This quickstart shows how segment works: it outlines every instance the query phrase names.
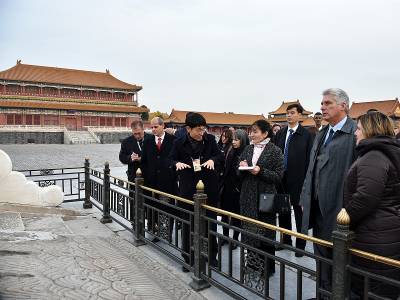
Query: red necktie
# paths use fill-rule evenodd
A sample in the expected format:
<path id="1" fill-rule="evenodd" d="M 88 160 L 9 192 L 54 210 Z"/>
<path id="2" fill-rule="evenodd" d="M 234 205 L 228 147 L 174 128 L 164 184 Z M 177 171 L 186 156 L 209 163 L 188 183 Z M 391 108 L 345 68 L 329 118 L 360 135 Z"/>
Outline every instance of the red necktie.
<path id="1" fill-rule="evenodd" d="M 162 142 L 162 140 L 160 137 L 158 138 L 157 147 L 158 151 L 160 151 Z"/>

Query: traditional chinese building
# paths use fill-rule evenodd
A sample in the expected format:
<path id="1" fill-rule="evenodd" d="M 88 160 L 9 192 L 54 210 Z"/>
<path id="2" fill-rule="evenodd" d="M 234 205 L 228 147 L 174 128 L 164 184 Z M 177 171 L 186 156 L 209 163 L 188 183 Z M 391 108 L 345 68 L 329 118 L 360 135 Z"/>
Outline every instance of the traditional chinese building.
<path id="1" fill-rule="evenodd" d="M 396 98 L 391 100 L 373 101 L 361 102 L 353 102 L 351 106 L 349 114 L 351 118 L 356 119 L 361 115 L 367 113 L 367 111 L 371 109 L 375 109 L 381 112 L 394 119 L 400 119 L 400 105 L 399 100 L 400 99 Z"/>
<path id="2" fill-rule="evenodd" d="M 301 105 L 300 100 L 295 100 L 297 101 L 293 101 L 285 102 L 283 101 L 279 108 L 274 111 L 268 113 L 268 120 L 271 124 L 275 124 L 275 123 L 283 125 L 286 124 L 287 120 L 286 116 L 287 112 L 287 107 L 292 104 L 296 103 Z M 304 110 L 300 119 L 300 124 L 304 121 L 308 120 L 307 123 L 311 122 L 313 120 L 309 118 L 313 113 L 310 111 L 305 110 L 304 106 L 303 105 Z"/>
<path id="3" fill-rule="evenodd" d="M 132 120 L 139 118 L 141 113 L 149 111 L 146 107 L 138 107 L 138 93 L 143 87 L 124 82 L 111 75 L 109 71 L 103 72 L 98 72 L 51 67 L 22 64 L 19 59 L 15 66 L 0 73 L 0 125 L 20 125 L 55 126 L 64 127 L 69 130 L 84 130 L 91 126 L 112 128 L 119 127 L 129 127 Z"/>
<path id="4" fill-rule="evenodd" d="M 215 112 L 197 112 L 203 115 L 206 120 L 208 127 L 208 132 L 216 135 L 220 135 L 225 128 L 233 127 L 236 129 L 240 128 L 246 130 L 257 120 L 266 118 L 262 114 L 258 115 L 246 114 L 236 114 L 232 112 L 217 113 Z M 166 125 L 171 127 L 175 127 L 184 125 L 186 114 L 190 111 L 183 111 L 172 109 L 172 111 L 168 118 L 165 121 Z"/>

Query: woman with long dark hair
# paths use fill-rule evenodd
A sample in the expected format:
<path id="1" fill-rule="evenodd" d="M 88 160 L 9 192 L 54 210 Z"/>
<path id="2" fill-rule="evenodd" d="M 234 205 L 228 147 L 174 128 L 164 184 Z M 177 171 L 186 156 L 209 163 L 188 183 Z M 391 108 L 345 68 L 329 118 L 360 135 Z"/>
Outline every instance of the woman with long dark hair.
<path id="1" fill-rule="evenodd" d="M 232 150 L 226 155 L 224 171 L 221 182 L 221 209 L 240 214 L 240 199 L 241 181 L 237 172 L 237 168 L 239 164 L 239 158 L 244 149 L 249 143 L 249 139 L 247 134 L 243 129 L 238 129 L 233 133 Z M 240 228 L 240 221 L 232 217 L 231 224 L 232 225 Z M 223 226 L 223 234 L 229 238 L 229 229 Z M 229 219 L 226 215 L 222 215 L 222 222 L 228 223 Z M 233 239 L 238 240 L 239 232 L 234 230 Z M 233 243 L 232 248 L 236 250 L 237 245 Z M 227 240 L 223 240 L 222 245 L 226 244 Z"/>
<path id="2" fill-rule="evenodd" d="M 345 181 L 344 198 L 344 206 L 350 217 L 350 227 L 356 234 L 352 245 L 354 248 L 398 260 L 400 259 L 400 145 L 396 140 L 392 121 L 385 114 L 378 112 L 371 112 L 359 117 L 357 121 L 356 140 L 358 157 L 349 170 Z M 376 274 L 382 275 L 400 281 L 400 272 L 397 268 L 393 267 L 354 256 L 351 263 L 358 268 Z M 374 280 L 370 279 L 370 291 L 380 296 L 395 299 L 400 296 L 400 289 Z M 363 299 L 363 278 L 354 274 L 351 285 L 352 292 Z"/>

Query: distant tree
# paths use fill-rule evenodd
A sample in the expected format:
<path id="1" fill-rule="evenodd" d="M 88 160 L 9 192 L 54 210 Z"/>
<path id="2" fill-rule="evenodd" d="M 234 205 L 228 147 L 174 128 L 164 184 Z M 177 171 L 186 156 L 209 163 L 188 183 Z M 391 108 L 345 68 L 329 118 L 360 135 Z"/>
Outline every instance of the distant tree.
<path id="1" fill-rule="evenodd" d="M 163 113 L 159 112 L 161 111 L 157 111 L 152 114 L 154 118 L 155 117 L 158 117 L 163 118 Z"/>
<path id="2" fill-rule="evenodd" d="M 141 119 L 144 121 L 148 121 L 149 117 L 149 115 L 148 111 L 144 111 L 146 112 L 142 112 L 141 115 Z M 148 108 L 144 105 L 141 105 L 141 108 L 146 108 L 146 109 Z"/>

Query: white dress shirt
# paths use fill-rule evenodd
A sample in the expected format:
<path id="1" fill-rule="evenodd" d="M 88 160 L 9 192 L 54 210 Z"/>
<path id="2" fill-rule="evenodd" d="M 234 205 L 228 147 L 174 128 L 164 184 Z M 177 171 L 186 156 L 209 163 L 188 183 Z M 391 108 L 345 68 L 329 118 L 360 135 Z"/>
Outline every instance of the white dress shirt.
<path id="1" fill-rule="evenodd" d="M 154 135 L 156 146 L 158 143 L 159 138 L 161 138 L 161 145 L 163 141 L 165 136 L 165 132 L 164 131 L 161 137 L 155 136 Z"/>
<path id="2" fill-rule="evenodd" d="M 293 130 L 292 136 L 294 134 L 298 128 L 299 124 L 298 122 L 297 125 L 295 127 L 291 128 L 288 126 L 288 128 L 285 140 L 285 148 L 286 146 L 286 145 L 288 138 L 290 134 L 290 129 Z"/>
<path id="3" fill-rule="evenodd" d="M 348 117 L 346 115 L 341 121 L 334 126 L 329 125 L 329 127 L 327 131 L 327 133 L 324 140 L 324 143 L 325 145 L 327 138 L 328 140 L 329 132 L 332 128 L 334 132 L 334 134 L 335 134 L 337 130 L 341 130 L 344 125 L 346 122 Z"/>

